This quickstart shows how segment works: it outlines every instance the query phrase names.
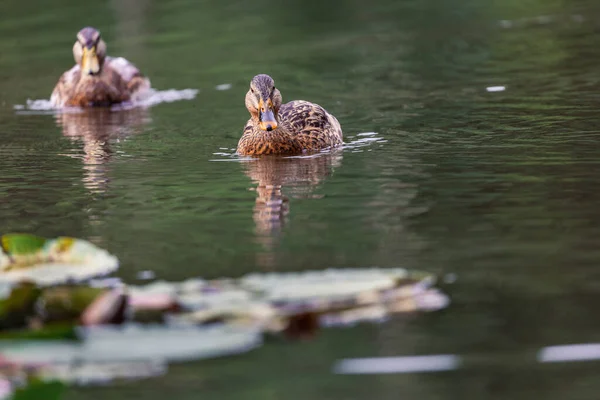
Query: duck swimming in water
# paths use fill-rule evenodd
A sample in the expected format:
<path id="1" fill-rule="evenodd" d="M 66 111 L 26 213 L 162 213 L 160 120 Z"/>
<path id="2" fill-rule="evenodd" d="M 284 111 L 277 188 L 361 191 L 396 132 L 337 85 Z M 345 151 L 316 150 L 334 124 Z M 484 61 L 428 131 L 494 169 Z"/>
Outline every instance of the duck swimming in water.
<path id="1" fill-rule="evenodd" d="M 238 144 L 237 151 L 240 155 L 263 155 L 276 154 L 287 155 L 300 154 L 306 151 L 317 151 L 338 146 L 343 143 L 343 136 L 340 124 L 336 118 L 319 105 L 301 100 L 295 100 L 282 105 L 282 97 L 280 91 L 276 88 L 273 80 L 269 75 L 261 74 L 253 78 L 245 98 L 245 104 L 251 116 L 244 129 L 243 134 Z"/>
<path id="2" fill-rule="evenodd" d="M 53 107 L 76 106 L 82 107 L 105 106 L 135 100 L 144 92 L 150 89 L 150 82 L 148 78 L 144 77 L 136 67 L 124 58 L 112 58 L 106 56 L 106 45 L 97 29 L 91 27 L 87 27 L 78 32 L 76 41 L 73 47 L 73 55 L 77 64 L 61 76 L 51 95 L 51 102 Z"/>

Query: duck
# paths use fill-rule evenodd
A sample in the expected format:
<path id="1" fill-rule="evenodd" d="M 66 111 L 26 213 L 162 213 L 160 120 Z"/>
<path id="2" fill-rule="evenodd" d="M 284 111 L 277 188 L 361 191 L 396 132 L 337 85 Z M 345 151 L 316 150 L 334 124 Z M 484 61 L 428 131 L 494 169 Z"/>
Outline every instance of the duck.
<path id="1" fill-rule="evenodd" d="M 259 74 L 252 78 L 249 89 L 245 98 L 245 104 L 251 116 L 244 128 L 242 136 L 238 142 L 237 153 L 243 156 L 281 155 L 295 155 L 337 147 L 343 144 L 343 134 L 340 124 L 336 118 L 322 107 L 317 104 L 302 100 L 294 100 L 282 105 L 282 95 L 275 85 L 273 78 L 266 74 Z"/>
<path id="2" fill-rule="evenodd" d="M 134 64 L 121 57 L 114 58 L 107 56 L 106 51 L 107 47 L 98 30 L 92 27 L 86 27 L 77 32 L 77 39 L 73 47 L 73 54 L 76 65 L 61 75 L 51 95 L 50 101 L 53 107 L 58 108 L 67 106 L 78 107 L 104 107 L 140 99 L 144 93 L 150 89 L 150 81 L 139 70 Z"/>

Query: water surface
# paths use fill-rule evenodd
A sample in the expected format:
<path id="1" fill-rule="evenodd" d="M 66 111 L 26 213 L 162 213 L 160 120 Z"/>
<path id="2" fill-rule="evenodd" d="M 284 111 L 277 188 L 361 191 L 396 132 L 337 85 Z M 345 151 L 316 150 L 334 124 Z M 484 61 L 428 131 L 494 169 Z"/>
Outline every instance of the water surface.
<path id="1" fill-rule="evenodd" d="M 209 2 L 133 0 L 90 3 L 61 0 L 51 8 L 37 0 L 24 5 L 11 0 L 0 5 L 0 123 L 0 220 L 3 232 L 24 231 L 46 236 L 70 235 L 88 239 L 117 255 L 123 263 L 118 275 L 132 283 L 140 271 L 152 270 L 158 278 L 238 276 L 253 271 L 314 269 L 354 266 L 406 267 L 457 276 L 456 282 L 445 287 L 453 302 L 444 312 L 399 319 L 384 325 L 329 331 L 311 343 L 276 343 L 244 356 L 172 367 L 165 378 L 101 389 L 72 389 L 68 398 L 233 398 L 393 399 L 400 397 L 428 399 L 457 398 L 598 398 L 597 363 L 536 365 L 535 352 L 547 345 L 600 341 L 596 304 L 600 299 L 599 247 L 600 193 L 597 172 L 600 157 L 598 108 L 600 8 L 594 1 L 377 1 L 367 4 L 355 0 L 268 2 Z M 14 105 L 48 97 L 59 75 L 72 65 L 71 48 L 76 32 L 88 23 L 101 29 L 111 55 L 128 57 L 148 75 L 156 89 L 200 89 L 195 99 L 125 112 L 54 116 L 15 113 Z M 250 78 L 259 72 L 272 74 L 285 100 L 305 99 L 317 102 L 339 118 L 349 145 L 341 152 L 309 158 L 242 162 L 231 156 L 248 115 L 243 100 Z M 340 358 L 431 354 L 468 354 L 474 361 L 459 371 L 425 374 L 358 377 L 332 375 L 333 364 Z"/>

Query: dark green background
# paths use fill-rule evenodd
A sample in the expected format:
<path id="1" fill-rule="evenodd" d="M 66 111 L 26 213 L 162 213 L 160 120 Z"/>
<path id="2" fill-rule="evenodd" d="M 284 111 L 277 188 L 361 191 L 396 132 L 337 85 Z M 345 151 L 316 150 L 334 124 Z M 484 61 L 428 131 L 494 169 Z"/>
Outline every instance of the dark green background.
<path id="1" fill-rule="evenodd" d="M 0 6 L 0 220 L 3 232 L 24 231 L 47 236 L 66 235 L 87 238 L 116 254 L 122 261 L 120 276 L 133 283 L 138 271 L 153 270 L 159 278 L 237 276 L 253 271 L 338 267 L 399 266 L 457 275 L 457 282 L 445 287 L 453 302 L 444 312 L 401 318 L 385 325 L 329 331 L 311 343 L 271 343 L 248 355 L 172 367 L 164 378 L 110 388 L 69 391 L 69 399 L 87 398 L 342 399 L 597 399 L 597 363 L 535 366 L 535 351 L 545 345 L 600 341 L 597 305 L 600 298 L 598 228 L 600 213 L 599 168 L 600 5 L 593 1 L 528 0 L 292 1 L 202 1 L 116 0 L 109 2 L 3 0 Z M 59 75 L 72 65 L 71 49 L 77 30 L 86 25 L 98 26 L 108 44 L 109 54 L 126 56 L 151 78 L 154 88 L 201 89 L 195 100 L 159 105 L 145 112 L 73 117 L 60 126 L 52 115 L 17 115 L 12 107 L 29 99 L 47 99 Z M 233 157 L 216 154 L 234 149 L 248 115 L 243 100 L 250 78 L 259 72 L 272 74 L 285 100 L 305 99 L 317 102 L 337 116 L 350 143 L 362 132 L 375 132 L 384 142 L 346 148 L 340 161 L 332 157 L 275 163 L 239 163 Z M 330 374 L 334 361 L 343 357 L 429 354 L 438 352 L 468 354 L 476 361 L 461 371 L 426 375 L 345 377 Z M 257 182 L 282 184 L 291 212 L 283 226 L 254 216 Z M 505 92 L 487 93 L 486 86 L 505 85 Z M 227 92 L 214 89 L 223 82 L 233 85 Z M 62 128 L 78 136 L 66 138 Z"/>

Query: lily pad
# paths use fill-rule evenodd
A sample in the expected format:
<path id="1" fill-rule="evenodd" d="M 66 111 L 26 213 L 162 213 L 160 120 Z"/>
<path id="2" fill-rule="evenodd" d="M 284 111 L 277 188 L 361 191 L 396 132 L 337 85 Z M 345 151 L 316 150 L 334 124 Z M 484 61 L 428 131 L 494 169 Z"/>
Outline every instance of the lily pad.
<path id="1" fill-rule="evenodd" d="M 311 271 L 295 273 L 250 274 L 240 280 L 240 285 L 248 290 L 263 293 L 268 300 L 274 302 L 287 302 L 324 299 L 341 299 L 351 297 L 355 297 L 361 293 L 390 289 L 396 286 L 399 280 L 406 279 L 409 275 L 405 269 L 373 269 L 330 269 L 322 271 Z"/>
<path id="2" fill-rule="evenodd" d="M 46 286 L 71 281 L 80 281 L 112 272 L 118 268 L 118 259 L 104 250 L 87 241 L 68 237 L 61 237 L 54 239 L 49 239 L 27 234 L 9 234 L 1 236 L 0 267 L 0 282 L 18 282 L 24 280 L 35 282 L 38 286 Z"/>
<path id="3" fill-rule="evenodd" d="M 428 286 L 433 283 L 431 276 L 412 272 L 399 268 L 384 269 L 376 268 L 367 269 L 330 269 L 322 271 L 309 271 L 298 273 L 285 273 L 251 274 L 240 279 L 241 287 L 258 294 L 275 306 L 283 314 L 292 315 L 307 312 L 316 312 L 321 313 L 334 311 L 342 311 L 354 308 L 387 303 L 390 293 L 417 286 Z"/>
<path id="4" fill-rule="evenodd" d="M 450 303 L 446 295 L 434 287 L 435 278 L 428 274 L 400 269 L 364 269 L 334 269 L 293 273 L 250 274 L 239 278 L 225 278 L 210 280 L 194 278 L 181 282 L 158 281 L 142 286 L 128 286 L 121 282 L 91 280 L 83 284 L 72 284 L 39 288 L 31 283 L 19 286 L 8 295 L 0 283 L 0 317 L 9 316 L 22 328 L 0 334 L 0 355 L 21 368 L 34 366 L 39 376 L 71 383 L 100 383 L 121 378 L 127 379 L 153 376 L 164 373 L 167 363 L 216 357 L 249 351 L 261 345 L 264 333 L 282 333 L 296 339 L 314 336 L 321 327 L 348 326 L 363 322 L 383 322 L 395 313 L 439 310 Z M 47 241 L 35 249 L 22 245 L 19 251 L 10 242 L 3 254 L 8 258 L 45 254 L 61 255 L 73 251 L 79 241 Z M 1 273 L 14 273 L 38 268 L 35 264 Z M 62 270 L 55 265 L 46 268 Z M 85 253 L 80 249 L 75 255 Z"/>
<path id="5" fill-rule="evenodd" d="M 262 344 L 262 333 L 258 330 L 220 325 L 203 328 L 195 327 L 146 326 L 135 324 L 127 324 L 121 327 L 110 326 L 85 328 L 79 329 L 81 342 L 63 341 L 0 341 L 0 354 L 14 362 L 24 363 L 61 364 L 111 362 L 127 362 L 142 360 L 187 361 L 246 352 Z"/>
<path id="6" fill-rule="evenodd" d="M 0 239 L 1 247 L 4 252 L 12 256 L 24 256 L 34 254 L 43 248 L 48 239 L 28 234 L 5 234 Z"/>

